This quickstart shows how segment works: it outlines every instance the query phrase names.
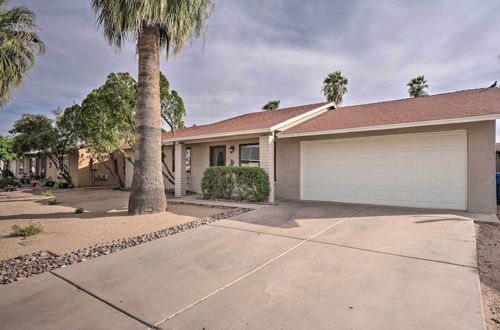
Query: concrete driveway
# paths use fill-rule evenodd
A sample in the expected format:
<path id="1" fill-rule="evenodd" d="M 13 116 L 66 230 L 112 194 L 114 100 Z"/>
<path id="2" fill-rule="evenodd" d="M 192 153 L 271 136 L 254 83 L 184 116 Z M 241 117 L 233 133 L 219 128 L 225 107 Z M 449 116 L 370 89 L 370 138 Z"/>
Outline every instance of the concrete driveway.
<path id="1" fill-rule="evenodd" d="M 443 329 L 483 329 L 484 325 L 476 258 L 473 220 L 466 214 L 411 209 L 312 202 L 284 202 L 277 206 L 260 209 L 167 238 L 154 241 L 107 256 L 64 268 L 0 288 L 0 324 L 6 329 L 142 329 L 152 327 L 167 329 L 414 329 L 430 328 Z"/>

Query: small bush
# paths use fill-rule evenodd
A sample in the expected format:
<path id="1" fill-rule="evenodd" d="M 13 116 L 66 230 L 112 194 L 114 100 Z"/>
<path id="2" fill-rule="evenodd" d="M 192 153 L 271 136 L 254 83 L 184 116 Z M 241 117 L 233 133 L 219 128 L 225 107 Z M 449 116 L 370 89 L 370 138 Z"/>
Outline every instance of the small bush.
<path id="1" fill-rule="evenodd" d="M 54 193 L 50 191 L 45 191 L 47 192 L 43 192 L 42 195 L 46 197 L 54 197 Z"/>
<path id="2" fill-rule="evenodd" d="M 21 185 L 20 184 L 18 180 L 16 178 L 12 177 L 2 177 L 4 178 L 0 178 L 0 189 L 1 189 L 5 188 L 9 186 L 13 186 L 17 187 Z"/>
<path id="3" fill-rule="evenodd" d="M 84 208 L 80 208 L 82 207 L 75 209 L 75 213 L 79 214 L 84 212 L 85 211 Z"/>
<path id="4" fill-rule="evenodd" d="M 12 231 L 11 236 L 16 237 L 23 237 L 23 240 L 24 239 L 29 236 L 35 235 L 41 232 L 42 232 L 42 226 L 39 224 L 32 224 L 30 223 L 27 227 L 23 227 L 16 225 L 11 226 Z"/>
<path id="5" fill-rule="evenodd" d="M 47 200 L 46 204 L 49 205 L 55 205 L 60 204 L 59 200 L 58 202 L 56 198 L 51 198 Z"/>
<path id="6" fill-rule="evenodd" d="M 263 168 L 253 167 L 216 166 L 207 168 L 204 172 L 202 183 L 202 191 L 205 199 L 229 199 L 255 201 L 265 201 L 269 198 L 270 190 L 270 183 L 268 175 Z"/>

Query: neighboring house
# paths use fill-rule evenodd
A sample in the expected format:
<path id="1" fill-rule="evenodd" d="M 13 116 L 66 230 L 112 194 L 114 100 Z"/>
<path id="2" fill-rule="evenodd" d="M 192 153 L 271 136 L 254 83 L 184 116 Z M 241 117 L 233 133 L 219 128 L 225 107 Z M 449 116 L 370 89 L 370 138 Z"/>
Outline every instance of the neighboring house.
<path id="1" fill-rule="evenodd" d="M 111 186 L 115 185 L 115 181 L 106 167 L 102 164 L 96 161 L 92 162 L 86 149 L 82 148 L 68 154 L 65 160 L 73 181 L 74 187 L 84 187 Z M 9 169 L 13 172 L 16 177 L 22 177 L 27 174 L 37 175 L 42 179 L 49 178 L 53 180 L 64 180 L 60 175 L 57 166 L 42 152 L 25 153 L 21 159 L 9 161 Z M 125 165 L 124 158 L 118 151 L 114 154 L 118 160 L 118 165 L 120 169 L 120 176 L 125 180 Z M 106 165 L 112 169 L 112 164 L 111 160 L 107 160 Z"/>
<path id="2" fill-rule="evenodd" d="M 219 165 L 236 166 L 260 166 L 268 172 L 272 181 L 270 201 L 277 199 L 294 199 L 464 210 L 480 213 L 496 213 L 495 180 L 495 120 L 500 118 L 500 88 L 469 90 L 436 95 L 354 106 L 337 107 L 332 103 L 321 103 L 272 111 L 251 113 L 211 124 L 184 128 L 163 135 L 163 142 L 170 151 L 175 143 L 175 155 L 167 151 L 168 160 L 175 168 L 175 194 L 180 197 L 188 190 L 200 193 L 203 172 L 207 167 Z M 128 183 L 132 171 L 126 170 Z"/>

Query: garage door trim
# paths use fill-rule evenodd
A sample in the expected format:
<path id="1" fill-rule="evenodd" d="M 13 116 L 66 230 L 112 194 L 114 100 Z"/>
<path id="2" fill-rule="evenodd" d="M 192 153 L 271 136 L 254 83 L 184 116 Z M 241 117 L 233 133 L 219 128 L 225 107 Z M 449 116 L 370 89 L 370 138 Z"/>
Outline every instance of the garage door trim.
<path id="1" fill-rule="evenodd" d="M 458 202 L 452 202 L 461 206 L 453 207 L 443 207 L 434 205 L 424 206 L 422 202 L 415 199 L 415 205 L 386 204 L 369 202 L 364 204 L 395 205 L 417 207 L 446 208 L 450 208 L 463 210 L 467 209 L 468 198 L 467 194 L 468 188 L 468 170 L 467 166 L 468 160 L 468 154 L 467 129 L 459 129 L 461 130 L 438 131 L 418 133 L 391 134 L 387 135 L 380 135 L 364 137 L 342 138 L 336 138 L 300 141 L 300 198 L 304 200 L 328 200 L 332 201 L 332 199 L 314 198 L 307 197 L 304 191 L 305 187 L 305 152 L 307 145 L 311 145 L 332 142 L 337 143 L 345 141 L 350 142 L 359 142 L 366 141 L 372 143 L 381 142 L 383 147 L 384 140 L 390 142 L 395 138 L 401 139 L 407 137 L 414 138 L 416 142 L 418 138 L 423 136 L 436 137 L 457 134 L 457 145 L 450 149 L 455 151 L 459 161 L 455 164 L 459 164 L 460 169 L 454 182 L 459 182 L 460 189 L 456 194 Z M 426 152 L 426 148 L 416 144 L 414 149 L 408 148 L 408 151 L 419 152 Z M 392 188 L 391 193 L 395 195 L 393 191 L 397 191 L 397 188 Z M 419 191 L 414 184 L 415 194 Z M 364 203 L 359 201 L 352 201 L 352 203 Z M 431 142 L 429 150 L 433 151 Z M 341 201 L 333 197 L 333 201 Z M 371 184 L 368 188 L 375 189 Z M 438 167 L 433 171 L 439 171 Z M 363 145 L 358 147 L 362 149 Z M 392 150 L 389 147 L 388 152 Z M 371 199 L 374 199 L 372 193 Z M 358 155 L 362 155 L 361 151 Z M 423 157 L 417 159 L 424 159 Z M 345 202 L 350 203 L 350 201 Z"/>

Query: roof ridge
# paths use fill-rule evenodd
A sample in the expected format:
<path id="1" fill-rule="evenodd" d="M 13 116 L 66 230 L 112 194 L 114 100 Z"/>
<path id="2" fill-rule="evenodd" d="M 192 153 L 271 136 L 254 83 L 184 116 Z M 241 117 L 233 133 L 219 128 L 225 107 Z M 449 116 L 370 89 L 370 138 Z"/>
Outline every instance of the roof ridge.
<path id="1" fill-rule="evenodd" d="M 374 102 L 364 103 L 346 106 L 344 107 L 340 106 L 337 108 L 341 109 L 345 108 L 362 106 L 369 105 L 388 103 L 397 102 L 408 100 L 411 100 L 425 98 L 440 96 L 450 94 L 480 90 L 486 90 L 490 88 L 475 88 L 473 89 L 467 89 L 450 92 L 441 93 L 437 94 L 430 94 L 425 96 L 415 97 L 410 97 L 392 100 Z"/>

